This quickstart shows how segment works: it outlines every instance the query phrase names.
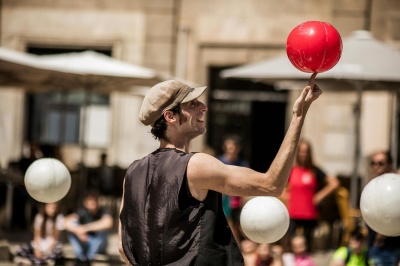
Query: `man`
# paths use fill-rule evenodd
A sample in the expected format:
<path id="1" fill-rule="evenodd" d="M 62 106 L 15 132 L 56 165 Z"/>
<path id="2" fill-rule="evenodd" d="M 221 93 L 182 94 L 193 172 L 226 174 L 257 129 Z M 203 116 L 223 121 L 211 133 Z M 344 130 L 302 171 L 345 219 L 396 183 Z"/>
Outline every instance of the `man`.
<path id="1" fill-rule="evenodd" d="M 392 157 L 389 151 L 383 150 L 381 151 L 377 151 L 371 155 L 370 165 L 371 169 L 372 177 L 373 178 L 377 177 L 386 173 L 394 173 Z"/>
<path id="2" fill-rule="evenodd" d="M 368 231 L 368 239 L 369 255 L 373 262 L 375 266 L 396 266 L 400 265 L 400 237 L 390 237 L 382 235 L 376 232 L 367 225 Z M 392 157 L 389 151 L 384 150 L 382 151 L 377 151 L 372 154 L 370 162 L 372 177 L 373 178 L 380 176 L 386 173 L 393 173 L 394 171 L 393 162 Z"/>
<path id="3" fill-rule="evenodd" d="M 113 220 L 110 214 L 108 214 L 106 210 L 99 205 L 99 193 L 93 189 L 84 196 L 82 207 L 80 207 L 76 213 L 71 214 L 66 218 L 65 227 L 68 233 L 68 238 L 76 254 L 78 264 L 87 265 L 93 260 L 96 254 L 102 254 L 106 253 L 108 232 L 113 227 Z"/>
<path id="4" fill-rule="evenodd" d="M 314 85 L 315 73 L 308 84 L 294 104 L 292 121 L 275 159 L 266 173 L 260 173 L 245 167 L 227 165 L 216 158 L 205 153 L 188 153 L 190 141 L 196 137 L 206 132 L 205 121 L 206 105 L 198 100 L 207 87 L 192 88 L 178 81 L 171 80 L 159 83 L 150 89 L 144 99 L 139 116 L 141 122 L 152 127 L 151 132 L 160 143 L 159 149 L 139 160 L 134 161 L 127 171 L 124 182 L 124 193 L 121 205 L 119 232 L 120 241 L 119 250 L 127 265 L 243 265 L 243 258 L 231 232 L 222 209 L 222 194 L 241 196 L 277 196 L 281 194 L 285 186 L 295 156 L 295 152 L 306 114 L 312 102 L 317 99 L 322 92 L 318 86 Z"/>

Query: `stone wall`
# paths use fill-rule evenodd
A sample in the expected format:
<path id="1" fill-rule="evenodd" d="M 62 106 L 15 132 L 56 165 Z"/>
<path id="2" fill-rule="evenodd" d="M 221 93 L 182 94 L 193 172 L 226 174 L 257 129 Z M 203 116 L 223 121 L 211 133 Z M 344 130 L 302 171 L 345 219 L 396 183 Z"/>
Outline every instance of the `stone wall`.
<path id="1" fill-rule="evenodd" d="M 67 0 L 58 1 L 42 0 L 3 0 L 1 4 L 1 45 L 18 50 L 24 51 L 28 45 L 47 47 L 65 46 L 74 47 L 111 47 L 113 57 L 173 75 L 200 84 L 208 84 L 208 70 L 210 66 L 232 66 L 264 60 L 285 52 L 285 44 L 288 33 L 297 25 L 307 20 L 318 20 L 331 22 L 345 38 L 354 30 L 369 28 L 377 38 L 400 50 L 400 6 L 397 1 L 383 0 L 332 0 L 328 1 L 308 0 L 299 1 L 295 0 L 252 0 L 248 1 L 234 0 L 180 0 L 101 0 Z M 110 97 L 113 128 L 111 144 L 108 150 L 111 163 L 125 167 L 133 160 L 141 157 L 156 147 L 156 143 L 148 132 L 149 128 L 142 126 L 137 119 L 137 116 L 143 96 L 137 93 L 113 92 Z M 351 143 L 351 108 L 355 101 L 354 94 L 336 94 L 332 92 L 324 96 L 324 100 L 314 106 L 303 133 L 321 148 L 315 149 L 316 157 L 333 175 L 341 168 L 347 170 L 352 167 L 346 156 L 347 164 L 330 159 L 332 155 L 326 155 L 326 149 L 330 149 L 327 139 L 331 138 L 329 127 L 321 128 L 326 132 L 318 135 L 314 129 L 321 126 L 321 118 L 315 115 L 322 113 L 334 113 L 335 108 L 345 108 L 343 127 Z M 17 157 L 22 146 L 24 128 L 23 123 L 2 122 L 10 117 L 22 121 L 21 115 L 24 111 L 24 98 L 19 90 L 12 92 L 0 90 L 0 104 L 5 107 L 5 103 L 10 101 L 14 103 L 11 108 L 0 108 L 0 116 L 4 134 L 13 138 L 10 143 L 21 143 L 21 145 L 12 145 L 14 149 L 1 156 L 2 165 Z M 376 114 L 385 116 L 384 121 L 390 120 L 390 111 L 379 112 L 387 102 L 384 92 L 378 105 L 371 103 L 376 95 L 366 96 L 365 105 L 366 112 L 362 119 L 364 130 L 372 128 L 368 122 Z M 380 140 L 376 146 L 388 147 L 389 143 L 390 130 L 385 122 L 382 131 L 376 134 L 364 134 L 363 144 L 372 143 L 371 138 Z M 195 150 L 202 150 L 205 140 L 204 136 L 195 140 L 191 148 Z M 87 164 L 96 164 L 98 151 L 94 150 L 88 153 Z M 75 151 L 74 160 L 71 165 L 79 161 L 79 153 Z M 296 97 L 298 92 L 293 91 L 288 107 Z M 364 156 L 373 148 L 362 151 Z M 68 152 L 75 150 L 68 146 Z"/>

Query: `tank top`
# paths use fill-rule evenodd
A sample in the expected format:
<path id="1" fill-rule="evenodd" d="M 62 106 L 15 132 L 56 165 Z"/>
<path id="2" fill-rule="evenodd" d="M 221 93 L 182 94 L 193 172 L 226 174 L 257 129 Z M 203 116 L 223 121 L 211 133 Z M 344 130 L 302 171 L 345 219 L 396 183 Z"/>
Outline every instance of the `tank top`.
<path id="1" fill-rule="evenodd" d="M 132 265 L 229 265 L 243 265 L 243 259 L 229 227 L 222 209 L 222 201 L 221 194 L 210 190 L 204 201 L 198 201 L 192 197 L 188 188 L 186 176 L 187 165 L 193 153 L 187 153 L 171 148 L 159 149 L 139 160 L 134 161 L 128 169 L 125 178 L 124 205 L 120 213 L 122 245 L 125 254 Z"/>
<path id="2" fill-rule="evenodd" d="M 291 219 L 310 220 L 314 220 L 318 218 L 318 214 L 317 207 L 313 202 L 313 198 L 316 192 L 317 192 L 318 184 L 316 175 L 314 171 L 306 168 L 295 165 L 292 169 L 289 177 L 288 184 L 290 189 L 290 193 L 288 201 L 288 211 Z"/>

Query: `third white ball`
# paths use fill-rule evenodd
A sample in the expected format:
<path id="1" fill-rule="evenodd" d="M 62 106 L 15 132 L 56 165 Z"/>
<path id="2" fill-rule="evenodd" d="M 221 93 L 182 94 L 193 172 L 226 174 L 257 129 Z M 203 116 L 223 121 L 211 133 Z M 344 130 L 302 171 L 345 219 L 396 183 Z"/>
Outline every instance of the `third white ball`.
<path id="1" fill-rule="evenodd" d="M 393 173 L 387 173 L 372 179 L 364 188 L 361 194 L 360 203 L 360 207 L 363 218 L 368 225 L 375 231 L 386 236 L 400 236 L 400 175 Z"/>

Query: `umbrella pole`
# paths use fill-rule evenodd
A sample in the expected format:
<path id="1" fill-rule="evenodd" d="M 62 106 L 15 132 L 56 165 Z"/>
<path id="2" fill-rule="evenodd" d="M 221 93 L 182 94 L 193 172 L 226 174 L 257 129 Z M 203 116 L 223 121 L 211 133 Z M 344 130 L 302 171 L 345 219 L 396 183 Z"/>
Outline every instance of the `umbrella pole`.
<path id="1" fill-rule="evenodd" d="M 79 196 L 82 197 L 84 196 L 86 192 L 87 182 L 87 168 L 85 164 L 86 150 L 87 152 L 86 145 L 86 134 L 87 114 L 87 110 L 91 96 L 92 91 L 90 86 L 88 86 L 84 91 L 84 100 L 81 117 L 82 118 L 81 125 L 81 133 L 80 146 L 81 152 L 80 173 L 80 177 Z"/>
<path id="2" fill-rule="evenodd" d="M 60 137 L 58 140 L 58 145 L 60 146 L 66 143 L 66 139 L 65 138 L 66 134 L 65 133 L 66 129 L 66 125 L 67 107 L 67 96 L 68 98 L 67 92 L 64 88 L 60 91 L 61 95 L 61 117 L 59 123 L 60 133 Z"/>
<path id="3" fill-rule="evenodd" d="M 361 114 L 362 92 L 362 84 L 359 82 L 355 82 L 355 87 L 357 95 L 356 105 L 354 109 L 355 125 L 355 139 L 354 158 L 353 169 L 350 188 L 350 205 L 353 210 L 358 208 L 358 183 L 359 177 L 358 175 L 360 155 L 360 126 Z"/>
<path id="4" fill-rule="evenodd" d="M 394 170 L 396 171 L 398 167 L 398 144 L 399 124 L 399 117 L 400 111 L 399 100 L 400 92 L 397 90 L 393 92 L 392 103 L 392 109 L 391 130 L 391 148 L 390 148 L 392 153 L 393 163 Z"/>

